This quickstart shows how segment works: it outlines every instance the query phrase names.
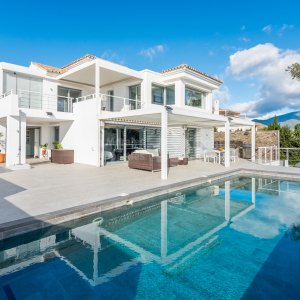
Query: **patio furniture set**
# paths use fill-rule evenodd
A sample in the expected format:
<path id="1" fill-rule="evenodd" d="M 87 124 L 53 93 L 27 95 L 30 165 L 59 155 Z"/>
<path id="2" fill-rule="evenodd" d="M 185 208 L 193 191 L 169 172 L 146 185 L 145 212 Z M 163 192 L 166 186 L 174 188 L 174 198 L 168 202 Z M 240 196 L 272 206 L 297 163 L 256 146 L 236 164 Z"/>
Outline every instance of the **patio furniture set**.
<path id="1" fill-rule="evenodd" d="M 213 150 L 204 150 L 204 162 L 209 162 L 216 163 L 220 164 L 224 162 L 225 158 L 225 150 L 215 149 L 211 149 Z M 234 163 L 238 161 L 239 159 L 239 153 L 238 149 L 232 148 L 230 148 L 230 161 Z"/>
<path id="2" fill-rule="evenodd" d="M 156 149 L 148 149 L 146 150 L 137 150 L 130 155 L 128 157 L 128 167 L 134 169 L 147 170 L 152 172 L 161 170 L 161 156 L 159 155 L 159 151 Z M 175 158 L 169 158 L 168 161 L 168 166 L 170 167 L 174 167 L 180 165 L 188 165 L 188 158 L 183 157 L 177 158 L 179 157 Z"/>

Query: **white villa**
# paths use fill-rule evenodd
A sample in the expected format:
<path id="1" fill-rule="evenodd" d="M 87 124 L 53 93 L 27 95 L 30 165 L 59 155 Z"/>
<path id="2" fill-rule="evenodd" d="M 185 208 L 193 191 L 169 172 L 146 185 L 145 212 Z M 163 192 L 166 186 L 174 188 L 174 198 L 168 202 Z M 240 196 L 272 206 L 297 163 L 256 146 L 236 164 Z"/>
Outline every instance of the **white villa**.
<path id="1" fill-rule="evenodd" d="M 115 63 L 91 55 L 87 55 L 59 68 L 34 62 L 28 67 L 2 62 L 0 66 L 0 130 L 4 135 L 4 141 L 0 146 L 0 150 L 6 153 L 6 167 L 25 164 L 28 157 L 37 158 L 41 156 L 40 144 L 49 144 L 49 157 L 53 141 L 58 141 L 64 149 L 74 149 L 74 162 L 101 167 L 117 161 L 126 162 L 129 154 L 138 149 L 159 149 L 161 158 L 161 179 L 167 179 L 168 157 L 186 157 L 190 159 L 203 159 L 204 152 L 214 148 L 214 127 L 225 127 L 225 167 L 230 166 L 230 128 L 234 126 L 252 126 L 252 160 L 255 160 L 255 124 L 246 119 L 219 115 L 217 102 L 213 105 L 212 92 L 220 87 L 221 81 L 187 65 L 182 65 L 160 72 L 148 70 L 137 71 Z"/>

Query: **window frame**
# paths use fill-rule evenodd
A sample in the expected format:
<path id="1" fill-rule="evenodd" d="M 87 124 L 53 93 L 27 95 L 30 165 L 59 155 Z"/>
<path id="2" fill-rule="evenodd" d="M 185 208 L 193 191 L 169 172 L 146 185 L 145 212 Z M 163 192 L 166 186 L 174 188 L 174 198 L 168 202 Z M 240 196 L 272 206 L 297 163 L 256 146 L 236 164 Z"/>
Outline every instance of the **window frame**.
<path id="1" fill-rule="evenodd" d="M 204 90 L 197 89 L 193 87 L 187 86 L 185 86 L 185 105 L 187 106 L 194 107 L 198 108 L 205 109 L 205 101 L 207 96 L 207 92 L 203 91 Z M 201 105 L 191 105 L 189 101 L 189 103 L 187 103 L 187 90 L 198 93 L 202 94 L 201 95 Z"/>

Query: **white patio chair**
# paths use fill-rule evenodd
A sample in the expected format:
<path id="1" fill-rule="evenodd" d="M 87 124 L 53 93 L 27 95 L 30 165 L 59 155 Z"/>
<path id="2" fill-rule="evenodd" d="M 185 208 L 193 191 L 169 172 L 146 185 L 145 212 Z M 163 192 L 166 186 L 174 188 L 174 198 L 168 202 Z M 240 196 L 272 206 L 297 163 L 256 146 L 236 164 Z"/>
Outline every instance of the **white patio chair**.
<path id="1" fill-rule="evenodd" d="M 238 149 L 232 148 L 230 148 L 230 161 L 234 163 L 238 161 Z"/>
<path id="2" fill-rule="evenodd" d="M 205 162 L 210 162 L 217 163 L 218 161 L 218 154 L 216 152 L 212 151 L 207 151 L 205 154 Z"/>

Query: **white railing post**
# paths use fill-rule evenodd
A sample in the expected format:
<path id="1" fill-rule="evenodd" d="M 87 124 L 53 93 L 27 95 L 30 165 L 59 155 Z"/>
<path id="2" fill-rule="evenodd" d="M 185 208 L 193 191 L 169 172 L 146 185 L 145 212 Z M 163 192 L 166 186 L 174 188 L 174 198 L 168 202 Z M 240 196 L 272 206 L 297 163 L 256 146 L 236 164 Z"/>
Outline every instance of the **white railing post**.
<path id="1" fill-rule="evenodd" d="M 273 148 L 271 145 L 270 150 L 270 165 L 272 163 L 273 155 Z"/>
<path id="2" fill-rule="evenodd" d="M 267 147 L 264 147 L 265 151 L 265 164 L 267 161 Z"/>

